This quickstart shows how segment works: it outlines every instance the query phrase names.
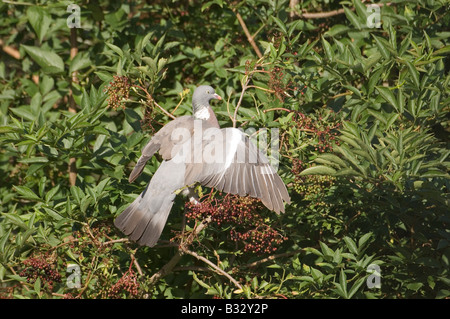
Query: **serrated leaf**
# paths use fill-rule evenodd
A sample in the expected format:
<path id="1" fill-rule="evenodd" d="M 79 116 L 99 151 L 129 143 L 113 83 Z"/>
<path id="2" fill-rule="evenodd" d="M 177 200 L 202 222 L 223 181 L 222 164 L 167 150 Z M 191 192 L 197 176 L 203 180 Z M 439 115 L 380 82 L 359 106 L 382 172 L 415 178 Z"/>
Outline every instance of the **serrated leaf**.
<path id="1" fill-rule="evenodd" d="M 336 170 L 330 167 L 325 166 L 321 165 L 317 165 L 306 169 L 302 171 L 299 175 L 299 176 L 310 175 L 334 175 L 336 172 Z"/>
<path id="2" fill-rule="evenodd" d="M 27 13 L 26 13 L 28 20 L 36 33 L 40 42 L 42 43 L 42 41 L 49 29 L 51 21 L 51 18 L 49 14 L 46 9 L 40 6 L 31 6 L 27 9 Z"/>
<path id="3" fill-rule="evenodd" d="M 359 30 L 363 29 L 362 28 L 362 25 L 359 19 L 349 8 L 345 7 L 344 6 L 344 11 L 347 18 L 351 23 L 353 26 Z"/>
<path id="4" fill-rule="evenodd" d="M 44 207 L 44 209 L 49 216 L 54 219 L 58 221 L 63 219 L 64 217 L 62 216 L 52 209 Z"/>
<path id="5" fill-rule="evenodd" d="M 2 213 L 2 215 L 6 217 L 8 219 L 14 224 L 24 229 L 25 230 L 29 229 L 28 225 L 25 224 L 20 217 L 14 214 L 10 213 Z"/>
<path id="6" fill-rule="evenodd" d="M 358 249 L 355 242 L 350 237 L 346 236 L 343 239 L 346 244 L 346 245 L 350 252 L 356 255 L 358 255 Z"/>
<path id="7" fill-rule="evenodd" d="M 21 133 L 22 131 L 23 130 L 19 128 L 14 126 L 8 125 L 2 125 L 4 126 L 0 126 L 0 133 Z"/>
<path id="8" fill-rule="evenodd" d="M 372 34 L 373 37 L 375 41 L 377 48 L 378 46 L 379 51 L 383 57 L 386 60 L 390 58 L 390 50 L 388 49 L 388 45 L 389 45 L 386 41 L 382 41 L 385 39 L 382 39 Z"/>
<path id="9" fill-rule="evenodd" d="M 347 284 L 346 279 L 347 281 L 346 275 L 343 269 L 341 269 L 339 277 L 339 283 L 334 282 L 334 283 L 336 287 L 336 292 L 342 297 L 347 299 L 348 298 L 347 289 Z"/>
<path id="10" fill-rule="evenodd" d="M 71 73 L 85 68 L 91 66 L 92 63 L 89 57 L 88 51 L 84 53 L 80 53 L 76 55 L 73 59 L 70 64 L 69 72 Z"/>
<path id="11" fill-rule="evenodd" d="M 418 89 L 420 88 L 420 84 L 419 73 L 415 67 L 411 62 L 407 61 L 405 61 L 406 64 L 408 68 L 408 70 L 412 78 L 414 86 Z"/>
<path id="12" fill-rule="evenodd" d="M 381 87 L 377 86 L 376 88 L 380 94 L 384 99 L 386 101 L 392 105 L 398 112 L 399 110 L 399 106 L 398 102 L 396 98 L 390 89 L 385 87 Z"/>
<path id="13" fill-rule="evenodd" d="M 38 277 L 35 282 L 34 285 L 34 290 L 38 295 L 40 294 L 41 286 L 41 281 L 40 277 Z"/>
<path id="14" fill-rule="evenodd" d="M 285 34 L 287 34 L 287 29 L 284 23 L 278 18 L 274 16 L 272 16 L 272 20 L 275 21 L 275 22 L 278 26 L 283 32 Z"/>
<path id="15" fill-rule="evenodd" d="M 323 256 L 332 256 L 334 255 L 334 251 L 328 247 L 325 243 L 320 241 L 319 243 L 323 254 L 325 255 Z"/>
<path id="16" fill-rule="evenodd" d="M 116 53 L 122 58 L 123 58 L 123 53 L 122 49 L 121 49 L 117 46 L 111 43 L 105 42 L 106 45 Z"/>
<path id="17" fill-rule="evenodd" d="M 13 186 L 14 189 L 23 197 L 27 199 L 36 200 L 40 200 L 39 196 L 34 193 L 31 189 L 25 186 Z"/>
<path id="18" fill-rule="evenodd" d="M 336 166 L 341 167 L 345 167 L 347 166 L 346 162 L 341 159 L 341 158 L 334 154 L 323 153 L 325 154 L 320 154 L 317 159 L 322 158 L 328 161 L 333 162 Z"/>
<path id="19" fill-rule="evenodd" d="M 22 45 L 22 46 L 30 57 L 38 64 L 42 67 L 42 70 L 46 73 L 54 74 L 55 73 L 60 73 L 64 72 L 64 63 L 61 57 L 57 54 L 51 51 L 45 50 L 38 47 L 32 46 Z"/>
<path id="20" fill-rule="evenodd" d="M 33 163 L 47 163 L 49 161 L 48 158 L 44 157 L 32 157 L 30 158 L 20 159 L 19 162 L 22 163 L 28 163 L 26 164 Z"/>
<path id="21" fill-rule="evenodd" d="M 60 185 L 56 185 L 58 186 L 54 187 L 48 191 L 45 195 L 45 201 L 48 203 L 57 193 L 59 191 Z"/>
<path id="22" fill-rule="evenodd" d="M 367 233 L 362 236 L 361 237 L 358 241 L 358 246 L 360 250 L 367 242 L 370 238 L 371 238 L 372 234 L 370 231 L 369 233 Z"/>
<path id="23" fill-rule="evenodd" d="M 433 52 L 432 55 L 441 55 L 450 54 L 450 45 L 447 45 Z"/>
<path id="24" fill-rule="evenodd" d="M 332 61 L 333 59 L 333 51 L 329 42 L 322 36 L 321 38 L 323 49 L 324 47 L 324 51 L 328 60 Z"/>
<path id="25" fill-rule="evenodd" d="M 364 278 L 360 278 L 355 282 L 354 282 L 348 293 L 348 298 L 352 298 L 353 296 L 359 289 L 366 280 L 366 278 L 362 277 Z"/>

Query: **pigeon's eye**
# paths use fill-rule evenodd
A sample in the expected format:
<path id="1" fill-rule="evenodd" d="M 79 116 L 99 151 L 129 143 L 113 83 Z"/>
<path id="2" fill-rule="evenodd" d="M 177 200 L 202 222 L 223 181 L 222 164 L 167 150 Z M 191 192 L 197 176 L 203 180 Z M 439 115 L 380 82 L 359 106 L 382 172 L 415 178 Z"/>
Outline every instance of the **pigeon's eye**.
<path id="1" fill-rule="evenodd" d="M 210 94 L 210 91 L 208 89 L 207 94 Z"/>

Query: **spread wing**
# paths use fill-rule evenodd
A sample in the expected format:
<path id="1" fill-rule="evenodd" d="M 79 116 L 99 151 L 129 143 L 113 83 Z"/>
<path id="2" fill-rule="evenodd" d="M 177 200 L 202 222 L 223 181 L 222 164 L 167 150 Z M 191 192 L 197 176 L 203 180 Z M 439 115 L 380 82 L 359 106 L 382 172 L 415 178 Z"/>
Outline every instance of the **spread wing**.
<path id="1" fill-rule="evenodd" d="M 190 138 L 194 128 L 194 118 L 191 116 L 182 116 L 168 123 L 154 135 L 142 151 L 142 154 L 135 166 L 129 177 L 129 183 L 133 182 L 142 172 L 148 160 L 157 152 L 159 152 L 164 160 L 169 160 L 176 155 L 180 147 Z"/>
<path id="2" fill-rule="evenodd" d="M 249 195 L 260 199 L 265 206 L 277 213 L 284 212 L 284 202 L 290 203 L 290 198 L 285 185 L 281 178 L 270 164 L 268 159 L 258 150 L 256 146 L 244 133 L 237 129 L 233 128 L 226 128 L 224 129 L 217 129 L 204 136 L 201 149 L 202 159 L 195 158 L 199 153 L 199 149 L 195 150 L 195 146 L 189 163 L 187 163 L 185 177 L 186 185 L 190 185 L 196 182 L 208 187 L 213 187 L 221 191 L 242 196 Z"/>

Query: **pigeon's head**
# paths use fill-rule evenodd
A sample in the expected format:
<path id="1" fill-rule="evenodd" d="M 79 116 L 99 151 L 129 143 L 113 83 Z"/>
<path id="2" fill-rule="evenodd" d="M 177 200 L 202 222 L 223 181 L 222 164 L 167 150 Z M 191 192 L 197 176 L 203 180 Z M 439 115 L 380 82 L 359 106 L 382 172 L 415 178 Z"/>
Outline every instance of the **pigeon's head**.
<path id="1" fill-rule="evenodd" d="M 211 86 L 205 85 L 201 85 L 195 89 L 192 100 L 194 114 L 195 114 L 200 111 L 207 109 L 209 106 L 209 101 L 212 99 L 216 99 L 220 100 L 222 99 L 219 95 L 215 93 L 215 91 Z"/>

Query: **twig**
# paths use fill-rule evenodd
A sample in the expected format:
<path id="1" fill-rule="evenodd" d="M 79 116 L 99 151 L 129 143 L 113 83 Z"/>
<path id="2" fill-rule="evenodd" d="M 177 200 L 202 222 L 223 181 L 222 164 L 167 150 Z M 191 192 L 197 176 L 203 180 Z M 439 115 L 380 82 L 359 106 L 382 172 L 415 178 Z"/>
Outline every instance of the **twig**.
<path id="1" fill-rule="evenodd" d="M 0 46 L 2 47 L 3 51 L 14 58 L 18 60 L 20 59 L 20 52 L 16 49 L 10 46 L 4 46 L 4 42 L 1 38 L 0 41 Z"/>
<path id="2" fill-rule="evenodd" d="M 149 281 L 150 286 L 154 285 L 159 279 L 165 276 L 170 273 L 181 258 L 185 249 L 187 249 L 187 246 L 191 244 L 197 234 L 198 235 L 210 222 L 212 217 L 208 217 L 203 220 L 201 224 L 194 229 L 194 230 L 185 241 L 181 243 L 177 251 L 170 261 L 165 265 L 157 272 L 153 274 Z"/>
<path id="3" fill-rule="evenodd" d="M 247 86 L 251 79 L 251 75 L 253 74 L 249 74 L 248 76 L 247 74 L 247 78 L 245 82 L 242 86 L 242 89 L 240 97 L 235 109 L 233 119 L 232 118 L 234 128 L 236 127 L 237 117 L 238 110 L 242 102 L 244 94 L 248 86 Z"/>
<path id="4" fill-rule="evenodd" d="M 118 243 L 123 242 L 127 242 L 131 241 L 127 238 L 119 238 L 121 239 L 112 240 L 105 242 L 101 244 L 102 246 L 110 244 Z"/>
<path id="5" fill-rule="evenodd" d="M 240 14 L 235 7 L 233 10 L 234 14 L 235 13 L 238 20 L 246 36 L 248 41 L 251 45 L 255 51 L 256 55 L 257 53 L 258 58 L 262 58 L 263 55 L 262 54 L 255 42 L 254 39 L 254 38 L 250 33 L 245 23 L 245 22 Z"/>
<path id="6" fill-rule="evenodd" d="M 72 83 L 78 83 L 77 72 L 78 71 L 74 71 L 71 76 L 71 84 L 69 90 L 69 112 L 76 114 L 76 103 L 73 96 Z M 71 47 L 70 52 L 70 59 L 73 60 L 78 53 L 77 38 L 77 28 L 70 28 L 70 43 Z M 76 158 L 72 157 L 69 160 L 68 168 L 69 178 L 69 182 L 70 186 L 74 186 L 76 183 L 77 175 Z"/>
<path id="7" fill-rule="evenodd" d="M 183 252 L 192 256 L 202 261 L 207 264 L 214 269 L 215 272 L 228 278 L 237 288 L 242 290 L 243 289 L 239 282 L 237 281 L 231 276 L 228 273 L 221 269 L 216 265 L 204 257 L 199 255 L 196 253 L 187 249 L 188 248 L 181 247 L 183 248 Z"/>
<path id="8" fill-rule="evenodd" d="M 300 13 L 294 10 L 293 9 L 294 14 L 300 17 L 300 18 L 311 19 L 318 19 L 327 18 L 345 13 L 345 9 L 341 7 L 341 9 L 324 12 L 310 13 L 312 12 L 302 12 Z M 383 6 L 389 6 L 393 4 L 391 3 L 377 3 L 376 5 L 380 7 Z M 366 6 L 372 5 L 374 3 L 365 3 Z M 353 11 L 356 9 L 352 7 L 353 8 L 348 8 Z M 366 1 L 362 0 L 363 4 Z"/>
<path id="9" fill-rule="evenodd" d="M 141 275 L 142 277 L 143 273 L 142 270 L 134 255 L 135 254 L 130 254 L 133 262 L 140 276 Z"/>
<path id="10" fill-rule="evenodd" d="M 177 119 L 176 118 L 173 114 L 170 113 L 157 103 L 146 89 L 139 85 L 134 85 L 134 87 L 138 88 L 145 92 L 146 95 L 149 102 L 152 103 L 158 107 L 162 112 L 168 116 L 173 119 Z"/>
<path id="11" fill-rule="evenodd" d="M 289 112 L 293 112 L 290 110 L 285 108 L 279 107 L 277 108 L 273 108 L 265 110 L 263 110 L 263 113 L 267 113 L 267 112 L 280 110 L 285 111 L 291 113 Z"/>
<path id="12" fill-rule="evenodd" d="M 246 265 L 244 266 L 250 268 L 255 267 L 266 262 L 276 259 L 276 258 L 285 257 L 289 256 L 294 255 L 303 251 L 303 249 L 299 249 L 294 251 L 280 254 L 273 255 L 254 262 Z"/>
<path id="13" fill-rule="evenodd" d="M 91 263 L 91 269 L 90 269 L 86 278 L 86 283 L 85 285 L 78 294 L 77 297 L 78 298 L 80 298 L 84 292 L 88 287 L 90 282 L 93 271 L 93 267 L 95 262 L 96 262 L 97 256 L 94 256 Z"/>

